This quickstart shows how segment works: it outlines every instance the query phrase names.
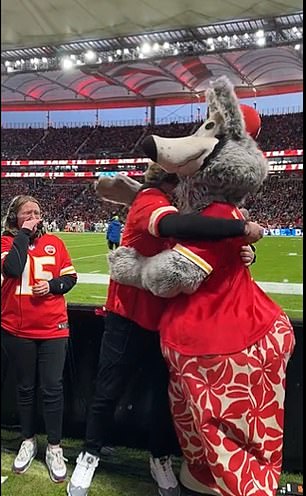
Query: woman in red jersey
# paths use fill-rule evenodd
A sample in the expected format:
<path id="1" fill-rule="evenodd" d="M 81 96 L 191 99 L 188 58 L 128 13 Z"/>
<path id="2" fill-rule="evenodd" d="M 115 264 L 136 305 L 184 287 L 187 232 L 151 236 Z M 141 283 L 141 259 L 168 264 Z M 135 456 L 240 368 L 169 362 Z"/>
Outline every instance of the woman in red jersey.
<path id="1" fill-rule="evenodd" d="M 41 209 L 37 200 L 30 196 L 20 195 L 13 199 L 8 209 L 1 239 L 2 281 L 1 316 L 1 344 L 16 369 L 17 382 L 18 404 L 22 434 L 24 438 L 12 468 L 15 473 L 24 473 L 29 467 L 37 453 L 37 442 L 35 436 L 35 412 L 38 383 L 37 370 L 42 393 L 43 411 L 48 440 L 46 452 L 46 462 L 52 482 L 61 482 L 65 479 L 67 471 L 60 442 L 62 435 L 63 403 L 63 372 L 69 333 L 68 319 L 64 295 L 76 284 L 77 276 L 64 243 L 56 236 L 45 233 L 41 220 Z"/>
<path id="2" fill-rule="evenodd" d="M 153 382 L 152 387 L 154 397 L 150 414 L 150 430 L 149 445 L 151 454 L 150 461 L 150 468 L 153 479 L 157 482 L 159 494 L 163 496 L 180 496 L 180 487 L 172 469 L 169 448 L 173 443 L 172 420 L 168 405 L 168 371 L 160 351 L 159 336 L 159 321 L 167 302 L 142 289 L 117 283 L 111 279 L 106 303 L 107 315 L 105 319 L 95 394 L 87 421 L 85 447 L 79 458 L 68 487 L 68 496 L 86 496 L 99 461 L 101 447 L 108 444 L 116 405 L 127 385 L 132 373 L 149 350 L 156 349 L 156 354 L 159 358 L 152 373 Z M 256 233 L 254 241 L 260 237 L 260 227 L 256 224 L 247 224 L 243 221 L 225 221 L 221 219 L 204 219 L 195 215 L 179 216 L 177 209 L 171 204 L 169 196 L 177 182 L 177 175 L 164 173 L 157 164 L 151 164 L 146 173 L 146 183 L 137 193 L 130 196 L 128 203 L 132 202 L 127 218 L 121 242 L 123 246 L 132 246 L 144 255 L 151 256 L 173 245 L 173 241 L 160 237 L 165 236 L 187 237 L 201 239 L 220 239 L 227 235 L 242 236 L 246 227 Z"/>

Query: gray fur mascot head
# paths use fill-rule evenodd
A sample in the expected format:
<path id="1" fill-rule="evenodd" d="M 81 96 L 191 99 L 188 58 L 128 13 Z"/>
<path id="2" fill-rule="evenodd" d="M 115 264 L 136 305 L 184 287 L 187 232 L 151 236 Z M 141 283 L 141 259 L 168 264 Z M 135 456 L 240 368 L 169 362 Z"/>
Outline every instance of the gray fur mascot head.
<path id="1" fill-rule="evenodd" d="M 254 109 L 243 113 L 240 106 L 232 85 L 226 77 L 221 77 L 210 84 L 206 92 L 206 99 L 208 106 L 209 117 L 194 135 L 181 138 L 164 138 L 154 135 L 147 137 L 143 143 L 144 152 L 165 170 L 170 173 L 177 173 L 181 178 L 176 192 L 180 208 L 183 213 L 201 210 L 213 201 L 230 203 L 240 206 L 245 198 L 250 193 L 255 193 L 261 186 L 268 173 L 268 163 L 251 135 L 258 133 L 258 115 Z M 254 124 L 257 130 L 254 134 Z"/>

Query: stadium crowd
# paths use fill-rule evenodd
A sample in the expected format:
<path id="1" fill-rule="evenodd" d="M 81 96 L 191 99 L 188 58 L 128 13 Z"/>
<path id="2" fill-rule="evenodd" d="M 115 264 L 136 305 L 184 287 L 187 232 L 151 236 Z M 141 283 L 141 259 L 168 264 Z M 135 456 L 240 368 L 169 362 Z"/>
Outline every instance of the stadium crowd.
<path id="1" fill-rule="evenodd" d="M 300 179 L 292 179 L 288 178 L 280 180 L 277 176 L 271 175 L 265 182 L 263 186 L 256 196 L 250 196 L 246 202 L 246 207 L 249 211 L 251 219 L 256 221 L 267 228 L 295 227 L 299 228 L 303 227 L 303 213 L 302 209 L 303 187 L 303 181 Z"/>
<path id="2" fill-rule="evenodd" d="M 32 179 L 13 180 L 7 179 L 2 181 L 1 219 L 12 197 L 19 194 L 32 194 L 38 199 L 42 206 L 45 220 L 49 224 L 55 221 L 60 230 L 68 229 L 67 222 L 76 227 L 77 222 L 84 222 L 84 229 L 89 231 L 100 230 L 95 224 L 103 224 L 109 220 L 112 215 L 118 215 L 121 221 L 125 220 L 127 209 L 123 207 L 119 207 L 109 202 L 103 202 L 97 197 L 93 183 L 64 180 L 65 182 L 50 181 L 41 179 L 36 181 L 36 188 Z M 291 226 L 298 227 L 303 227 L 302 198 L 303 182 L 301 177 L 292 176 L 295 173 L 288 173 L 280 177 L 276 175 L 270 175 L 256 197 L 249 197 L 246 202 L 246 207 L 250 213 L 251 219 L 260 223 L 266 227 L 274 228 Z"/>
<path id="3" fill-rule="evenodd" d="M 94 188 L 93 183 L 65 181 L 65 183 L 58 183 L 45 180 L 37 180 L 35 188 L 32 180 L 23 179 L 21 180 L 2 180 L 1 205 L 1 218 L 2 220 L 9 203 L 14 196 L 21 194 L 27 194 L 34 195 L 39 201 L 42 206 L 43 216 L 47 224 L 51 225 L 54 221 L 56 225 L 60 230 L 68 229 L 70 225 L 72 230 L 77 227 L 78 222 L 84 223 L 84 229 L 90 231 L 96 230 L 95 225 L 98 223 L 104 224 L 114 214 L 118 215 L 123 221 L 126 216 L 126 211 L 125 207 L 118 207 L 111 203 L 101 201 L 97 196 Z"/>
<path id="4" fill-rule="evenodd" d="M 167 137 L 178 137 L 190 134 L 198 128 L 199 122 L 175 123 L 158 125 L 114 127 L 92 126 L 39 129 L 2 129 L 1 138 L 2 159 L 52 159 L 113 157 L 120 156 L 142 156 L 141 143 L 146 134 L 156 134 Z M 92 183 L 61 180 L 52 181 L 39 179 L 33 180 L 20 180 L 4 179 L 2 186 L 1 219 L 10 199 L 17 194 L 34 194 L 41 203 L 46 221 L 50 225 L 53 221 L 60 230 L 66 229 L 75 230 L 81 225 L 86 230 L 99 230 L 115 211 L 123 222 L 126 214 L 126 208 L 118 207 L 98 199 Z M 278 176 L 270 176 L 256 197 L 248 198 L 246 205 L 252 218 L 267 227 L 285 227 L 289 225 L 302 226 L 301 202 L 303 182 L 292 175 Z M 302 148 L 302 113 L 290 113 L 292 114 L 262 116 L 262 128 L 259 138 L 259 145 L 264 150 L 274 150 Z"/>
<path id="5" fill-rule="evenodd" d="M 258 139 L 259 146 L 265 151 L 295 149 L 303 149 L 303 112 L 295 113 L 279 115 L 262 116 L 262 127 Z"/>
<path id="6" fill-rule="evenodd" d="M 45 129 L 9 129 L 3 128 L 1 134 L 1 141 L 2 159 L 73 159 L 77 158 L 132 157 L 143 155 L 140 145 L 141 140 L 148 134 L 157 134 L 167 137 L 178 137 L 190 134 L 198 128 L 199 122 L 191 123 L 175 123 L 164 125 L 148 126 L 131 126 L 113 127 L 93 126 L 53 128 Z M 303 142 L 302 124 L 303 118 L 303 113 L 290 113 L 292 114 L 280 115 L 262 116 L 262 129 L 258 140 L 260 147 L 265 151 L 303 148 Z"/>

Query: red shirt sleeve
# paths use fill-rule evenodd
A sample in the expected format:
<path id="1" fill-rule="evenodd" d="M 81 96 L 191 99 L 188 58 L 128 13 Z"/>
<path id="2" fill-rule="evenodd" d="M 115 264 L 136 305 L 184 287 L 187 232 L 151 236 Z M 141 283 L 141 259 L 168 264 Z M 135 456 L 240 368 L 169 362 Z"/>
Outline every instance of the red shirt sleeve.
<path id="1" fill-rule="evenodd" d="M 159 221 L 166 215 L 178 212 L 177 208 L 172 205 L 171 204 L 167 196 L 160 190 L 154 188 L 150 188 L 141 192 L 136 200 L 133 218 L 135 224 L 135 228 L 142 232 L 147 231 L 154 236 L 159 237 L 158 226 Z"/>
<path id="2" fill-rule="evenodd" d="M 1 239 L 1 270 L 4 261 L 12 246 L 13 242 L 13 237 L 7 236 L 2 236 Z"/>

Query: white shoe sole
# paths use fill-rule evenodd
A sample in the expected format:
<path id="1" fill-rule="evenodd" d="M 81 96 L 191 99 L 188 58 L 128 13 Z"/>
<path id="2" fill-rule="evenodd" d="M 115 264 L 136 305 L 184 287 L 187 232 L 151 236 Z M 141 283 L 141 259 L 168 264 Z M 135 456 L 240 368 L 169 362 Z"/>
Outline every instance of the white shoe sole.
<path id="1" fill-rule="evenodd" d="M 30 460 L 28 464 L 25 468 L 21 469 L 18 469 L 14 467 L 14 463 L 12 467 L 12 472 L 17 475 L 20 475 L 26 472 L 30 467 L 37 454 L 37 449 L 35 453 L 33 456 Z"/>
<path id="2" fill-rule="evenodd" d="M 60 483 L 58 484 L 65 482 L 66 480 L 67 474 L 67 470 L 65 476 L 63 478 L 57 479 L 53 476 L 52 472 L 47 463 L 46 464 L 48 470 L 49 476 L 52 482 L 56 483 Z"/>

